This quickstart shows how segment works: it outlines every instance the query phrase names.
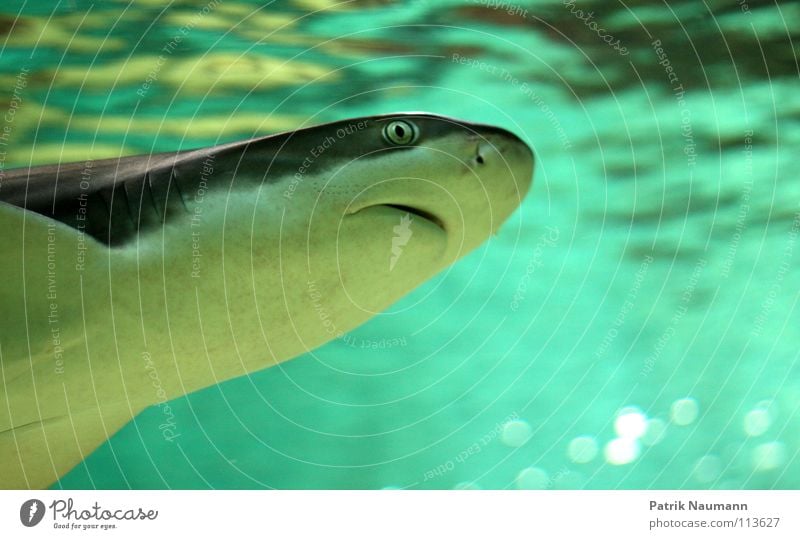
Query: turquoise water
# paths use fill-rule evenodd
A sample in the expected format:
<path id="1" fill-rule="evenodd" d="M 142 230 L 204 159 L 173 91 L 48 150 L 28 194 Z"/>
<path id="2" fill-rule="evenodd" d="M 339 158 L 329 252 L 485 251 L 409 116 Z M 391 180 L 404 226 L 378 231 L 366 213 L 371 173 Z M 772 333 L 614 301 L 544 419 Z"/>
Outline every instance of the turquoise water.
<path id="1" fill-rule="evenodd" d="M 75 2 L 52 5 L 14 2 L 1 8 L 0 80 L 10 107 L 17 100 L 4 167 L 198 147 L 338 119 L 402 110 L 424 110 L 507 127 L 528 141 L 537 155 L 534 188 L 520 209 L 492 241 L 363 326 L 302 358 L 171 401 L 179 436 L 170 442 L 161 435 L 162 410 L 147 409 L 61 481 L 63 488 L 800 488 L 800 270 L 800 186 L 796 163 L 800 141 L 800 94 L 796 45 L 800 7 L 797 3 L 675 2 L 605 2 L 355 1 L 299 0 L 264 6 L 256 2 Z"/>

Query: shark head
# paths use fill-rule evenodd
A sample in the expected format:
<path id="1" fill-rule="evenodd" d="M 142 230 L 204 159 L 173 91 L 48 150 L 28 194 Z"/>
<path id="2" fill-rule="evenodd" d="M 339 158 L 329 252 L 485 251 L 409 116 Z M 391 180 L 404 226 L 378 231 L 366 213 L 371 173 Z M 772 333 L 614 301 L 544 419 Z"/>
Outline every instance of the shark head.
<path id="1" fill-rule="evenodd" d="M 293 291 L 286 298 L 300 298 L 293 317 L 303 311 L 313 313 L 310 320 L 302 316 L 304 330 L 319 324 L 320 309 L 327 327 L 341 333 L 382 310 L 489 239 L 518 207 L 532 185 L 533 152 L 519 137 L 501 128 L 466 122 L 432 114 L 406 113 L 362 118 L 296 131 L 284 138 L 270 156 L 264 155 L 265 171 L 248 236 L 268 229 L 271 239 L 260 244 L 257 238 L 250 253 L 255 257 L 267 252 L 282 263 L 280 290 L 290 290 L 313 283 L 314 294 Z"/>

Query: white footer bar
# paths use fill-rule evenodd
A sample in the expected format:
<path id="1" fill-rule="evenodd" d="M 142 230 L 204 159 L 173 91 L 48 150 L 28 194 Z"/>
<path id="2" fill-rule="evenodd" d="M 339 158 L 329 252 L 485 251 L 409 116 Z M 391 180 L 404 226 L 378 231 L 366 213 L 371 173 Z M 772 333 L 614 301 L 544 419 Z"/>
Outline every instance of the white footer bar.
<path id="1" fill-rule="evenodd" d="M 443 538 L 586 537 L 590 534 L 608 538 L 735 537 L 800 538 L 800 493 L 792 491 L 369 491 L 0 491 L 0 537 L 76 537 L 90 535 L 112 539 L 152 537 L 222 534 L 265 537 L 377 538 Z"/>

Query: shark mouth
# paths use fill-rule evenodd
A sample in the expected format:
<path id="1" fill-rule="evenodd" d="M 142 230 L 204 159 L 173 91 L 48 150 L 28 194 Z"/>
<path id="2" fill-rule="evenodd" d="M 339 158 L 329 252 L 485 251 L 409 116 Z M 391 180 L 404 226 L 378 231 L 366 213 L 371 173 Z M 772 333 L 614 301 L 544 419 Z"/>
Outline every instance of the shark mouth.
<path id="1" fill-rule="evenodd" d="M 444 221 L 436 215 L 427 211 L 414 207 L 398 204 L 392 204 L 388 203 L 379 205 L 377 206 L 387 207 L 410 215 L 428 221 L 432 223 L 444 231 L 446 231 L 446 227 Z"/>

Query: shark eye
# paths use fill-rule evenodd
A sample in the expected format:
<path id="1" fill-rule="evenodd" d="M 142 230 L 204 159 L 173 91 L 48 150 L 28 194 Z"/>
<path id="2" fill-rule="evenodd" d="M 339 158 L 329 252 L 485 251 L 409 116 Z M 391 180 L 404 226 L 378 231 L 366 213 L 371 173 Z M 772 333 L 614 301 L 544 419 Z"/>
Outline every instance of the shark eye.
<path id="1" fill-rule="evenodd" d="M 404 120 L 397 120 L 390 122 L 384 127 L 383 134 L 385 140 L 394 145 L 409 145 L 416 141 L 418 137 L 418 129 L 415 124 Z"/>

